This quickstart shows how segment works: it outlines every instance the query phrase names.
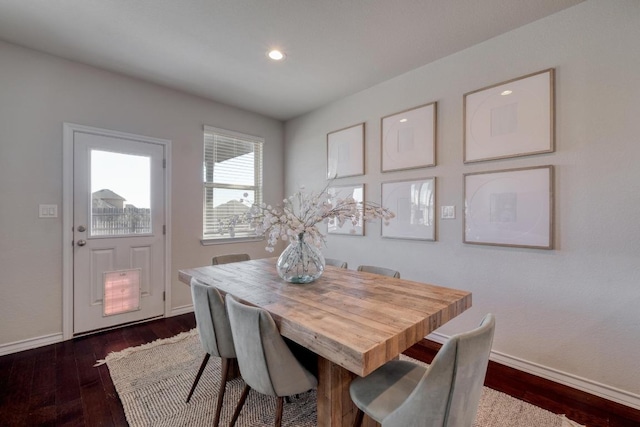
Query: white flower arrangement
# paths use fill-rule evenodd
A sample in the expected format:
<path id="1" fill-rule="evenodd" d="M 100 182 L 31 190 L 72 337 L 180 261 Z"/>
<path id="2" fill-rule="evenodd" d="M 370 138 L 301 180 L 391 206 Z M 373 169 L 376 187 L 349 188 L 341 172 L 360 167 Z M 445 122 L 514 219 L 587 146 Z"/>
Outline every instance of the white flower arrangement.
<path id="1" fill-rule="evenodd" d="M 329 196 L 328 185 L 320 192 L 303 193 L 304 187 L 290 197 L 283 200 L 282 206 L 273 206 L 264 204 L 252 206 L 248 213 L 249 221 L 255 229 L 257 235 L 264 235 L 267 239 L 266 251 L 273 252 L 278 239 L 285 240 L 303 238 L 306 242 L 320 248 L 325 242 L 325 237 L 316 226 L 322 222 L 326 223 L 330 220 L 335 219 L 339 227 L 350 221 L 355 227 L 361 220 L 370 221 L 380 218 L 386 223 L 396 215 L 389 210 L 371 202 L 357 202 L 353 197 L 337 198 L 332 202 Z"/>

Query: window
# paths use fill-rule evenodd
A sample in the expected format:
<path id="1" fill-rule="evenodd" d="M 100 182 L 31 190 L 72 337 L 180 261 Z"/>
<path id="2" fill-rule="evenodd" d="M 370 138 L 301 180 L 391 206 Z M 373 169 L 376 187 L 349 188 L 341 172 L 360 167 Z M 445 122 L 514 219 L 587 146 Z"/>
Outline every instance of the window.
<path id="1" fill-rule="evenodd" d="M 244 218 L 253 203 L 262 204 L 262 150 L 264 139 L 257 137 L 211 127 L 204 126 L 204 138 L 203 243 L 231 239 L 256 239 L 255 232 Z"/>

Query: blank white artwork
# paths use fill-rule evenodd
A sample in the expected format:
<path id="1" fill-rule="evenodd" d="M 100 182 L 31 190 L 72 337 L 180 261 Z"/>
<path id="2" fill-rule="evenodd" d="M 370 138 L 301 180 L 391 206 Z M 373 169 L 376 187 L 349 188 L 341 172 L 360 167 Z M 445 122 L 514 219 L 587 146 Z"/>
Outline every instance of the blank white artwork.
<path id="1" fill-rule="evenodd" d="M 518 128 L 518 103 L 512 103 L 496 107 L 491 109 L 491 122 L 490 135 L 493 137 L 497 137 L 516 133 Z"/>
<path id="2" fill-rule="evenodd" d="M 545 71 L 464 95 L 465 120 L 464 163 L 548 152 L 554 151 L 553 130 L 553 69 Z"/>
<path id="3" fill-rule="evenodd" d="M 412 127 L 408 127 L 404 128 L 397 128 L 397 135 L 393 135 L 397 138 L 397 143 L 393 144 L 393 153 L 400 153 L 404 154 L 411 153 L 416 151 L 415 136 L 415 129 Z"/>
<path id="4" fill-rule="evenodd" d="M 388 171 L 430 166 L 435 166 L 435 116 L 436 102 L 382 118 L 382 171 Z"/>
<path id="5" fill-rule="evenodd" d="M 382 206 L 391 210 L 396 216 L 387 223 L 382 223 L 382 237 L 424 240 L 435 240 L 435 228 L 436 224 L 435 205 L 436 201 L 435 192 L 435 178 L 382 183 Z"/>
<path id="6" fill-rule="evenodd" d="M 364 123 L 362 123 L 351 127 L 327 134 L 327 178 L 329 179 L 360 175 L 364 175 Z"/>
<path id="7" fill-rule="evenodd" d="M 552 166 L 539 167 L 491 172 L 487 173 L 469 174 L 465 175 L 465 220 L 464 243 L 470 243 L 552 249 L 552 188 L 553 171 Z"/>
<path id="8" fill-rule="evenodd" d="M 364 184 L 359 184 L 355 185 L 348 185 L 331 187 L 326 190 L 329 196 L 328 201 L 334 205 L 336 204 L 337 199 L 344 199 L 348 197 L 353 197 L 354 200 L 361 205 L 364 201 Z M 330 219 L 327 225 L 327 232 L 330 234 L 337 234 L 363 236 L 364 234 L 364 222 L 361 217 L 357 224 L 354 225 L 350 220 L 346 221 L 340 228 L 338 219 Z M 359 210 L 362 214 L 362 209 Z"/>

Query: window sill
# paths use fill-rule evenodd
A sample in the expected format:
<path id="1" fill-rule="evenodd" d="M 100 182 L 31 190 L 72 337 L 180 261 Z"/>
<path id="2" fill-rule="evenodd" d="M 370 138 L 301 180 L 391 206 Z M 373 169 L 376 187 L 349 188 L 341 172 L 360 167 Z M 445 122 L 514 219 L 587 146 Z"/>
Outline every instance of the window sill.
<path id="1" fill-rule="evenodd" d="M 264 240 L 263 236 L 250 237 L 225 238 L 214 238 L 216 239 L 208 238 L 202 238 L 200 241 L 202 246 L 206 246 L 224 244 L 239 243 L 256 242 Z"/>

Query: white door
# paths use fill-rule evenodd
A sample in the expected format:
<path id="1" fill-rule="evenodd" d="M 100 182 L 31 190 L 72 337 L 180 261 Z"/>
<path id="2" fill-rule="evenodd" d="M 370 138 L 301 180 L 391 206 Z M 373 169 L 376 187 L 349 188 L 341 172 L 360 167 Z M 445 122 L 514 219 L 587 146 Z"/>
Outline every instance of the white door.
<path id="1" fill-rule="evenodd" d="M 150 142 L 130 136 L 117 136 L 88 131 L 74 131 L 73 136 L 73 333 L 78 334 L 164 315 L 165 258 L 164 169 L 164 145 Z"/>

